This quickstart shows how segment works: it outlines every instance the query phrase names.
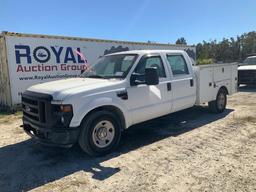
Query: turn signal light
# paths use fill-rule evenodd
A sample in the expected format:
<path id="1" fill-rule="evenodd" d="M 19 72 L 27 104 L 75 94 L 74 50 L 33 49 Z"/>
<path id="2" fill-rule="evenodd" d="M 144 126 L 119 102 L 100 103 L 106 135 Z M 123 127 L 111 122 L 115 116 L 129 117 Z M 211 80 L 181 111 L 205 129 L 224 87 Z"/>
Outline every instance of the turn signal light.
<path id="1" fill-rule="evenodd" d="M 66 113 L 72 112 L 72 106 L 70 105 L 61 105 L 60 107 L 60 111 Z"/>

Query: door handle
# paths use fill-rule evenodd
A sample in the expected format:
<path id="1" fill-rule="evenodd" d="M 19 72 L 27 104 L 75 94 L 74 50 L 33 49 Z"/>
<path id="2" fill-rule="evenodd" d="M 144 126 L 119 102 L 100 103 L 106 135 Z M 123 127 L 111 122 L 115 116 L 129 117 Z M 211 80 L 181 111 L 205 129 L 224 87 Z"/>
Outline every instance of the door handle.
<path id="1" fill-rule="evenodd" d="M 167 91 L 171 91 L 172 87 L 171 86 L 171 82 L 168 82 L 167 85 Z"/>
<path id="2" fill-rule="evenodd" d="M 190 79 L 190 86 L 193 87 L 194 85 L 194 80 L 192 79 Z"/>

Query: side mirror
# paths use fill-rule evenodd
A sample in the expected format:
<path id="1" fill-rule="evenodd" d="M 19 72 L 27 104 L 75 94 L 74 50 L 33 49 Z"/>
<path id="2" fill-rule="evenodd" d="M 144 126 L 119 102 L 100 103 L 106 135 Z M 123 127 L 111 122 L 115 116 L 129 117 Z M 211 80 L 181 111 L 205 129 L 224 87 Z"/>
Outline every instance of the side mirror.
<path id="1" fill-rule="evenodd" d="M 155 85 L 159 84 L 159 77 L 158 72 L 156 67 L 148 67 L 150 68 L 146 68 L 145 71 L 145 81 L 147 85 Z"/>
<path id="2" fill-rule="evenodd" d="M 139 84 L 155 85 L 159 84 L 159 78 L 158 74 L 157 69 L 156 67 L 149 67 L 151 68 L 146 68 L 145 70 L 145 74 L 141 74 L 135 73 L 132 74 L 130 80 L 130 85 L 132 86 L 141 85 Z"/>

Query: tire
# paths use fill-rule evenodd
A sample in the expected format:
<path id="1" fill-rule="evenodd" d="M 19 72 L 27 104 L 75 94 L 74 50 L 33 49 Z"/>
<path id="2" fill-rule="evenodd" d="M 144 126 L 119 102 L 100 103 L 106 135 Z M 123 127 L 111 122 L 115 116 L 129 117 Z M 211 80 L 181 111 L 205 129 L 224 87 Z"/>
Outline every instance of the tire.
<path id="1" fill-rule="evenodd" d="M 119 119 L 114 113 L 107 111 L 96 111 L 91 114 L 86 118 L 84 120 L 81 125 L 81 131 L 79 137 L 79 144 L 83 151 L 87 153 L 88 155 L 93 156 L 101 156 L 105 155 L 109 153 L 118 146 L 119 143 L 121 138 L 121 129 L 122 131 L 121 123 Z"/>
<path id="2" fill-rule="evenodd" d="M 208 106 L 211 112 L 216 113 L 221 113 L 226 109 L 227 99 L 227 94 L 225 90 L 224 89 L 220 89 L 217 95 L 216 100 L 212 101 L 208 103 Z"/>

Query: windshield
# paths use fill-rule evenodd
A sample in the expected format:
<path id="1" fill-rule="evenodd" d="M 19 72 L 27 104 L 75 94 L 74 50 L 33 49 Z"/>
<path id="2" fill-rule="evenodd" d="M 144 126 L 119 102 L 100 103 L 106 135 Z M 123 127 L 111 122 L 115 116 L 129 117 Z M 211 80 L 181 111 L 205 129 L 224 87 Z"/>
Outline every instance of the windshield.
<path id="1" fill-rule="evenodd" d="M 135 61 L 138 55 L 134 54 L 118 54 L 116 55 L 112 55 L 104 56 L 97 61 L 94 65 L 92 65 L 90 70 L 84 72 L 83 75 L 84 77 L 95 78 L 125 78 Z"/>
<path id="2" fill-rule="evenodd" d="M 252 57 L 250 58 L 246 58 L 243 63 L 243 64 L 248 65 L 256 65 L 256 57 Z"/>

